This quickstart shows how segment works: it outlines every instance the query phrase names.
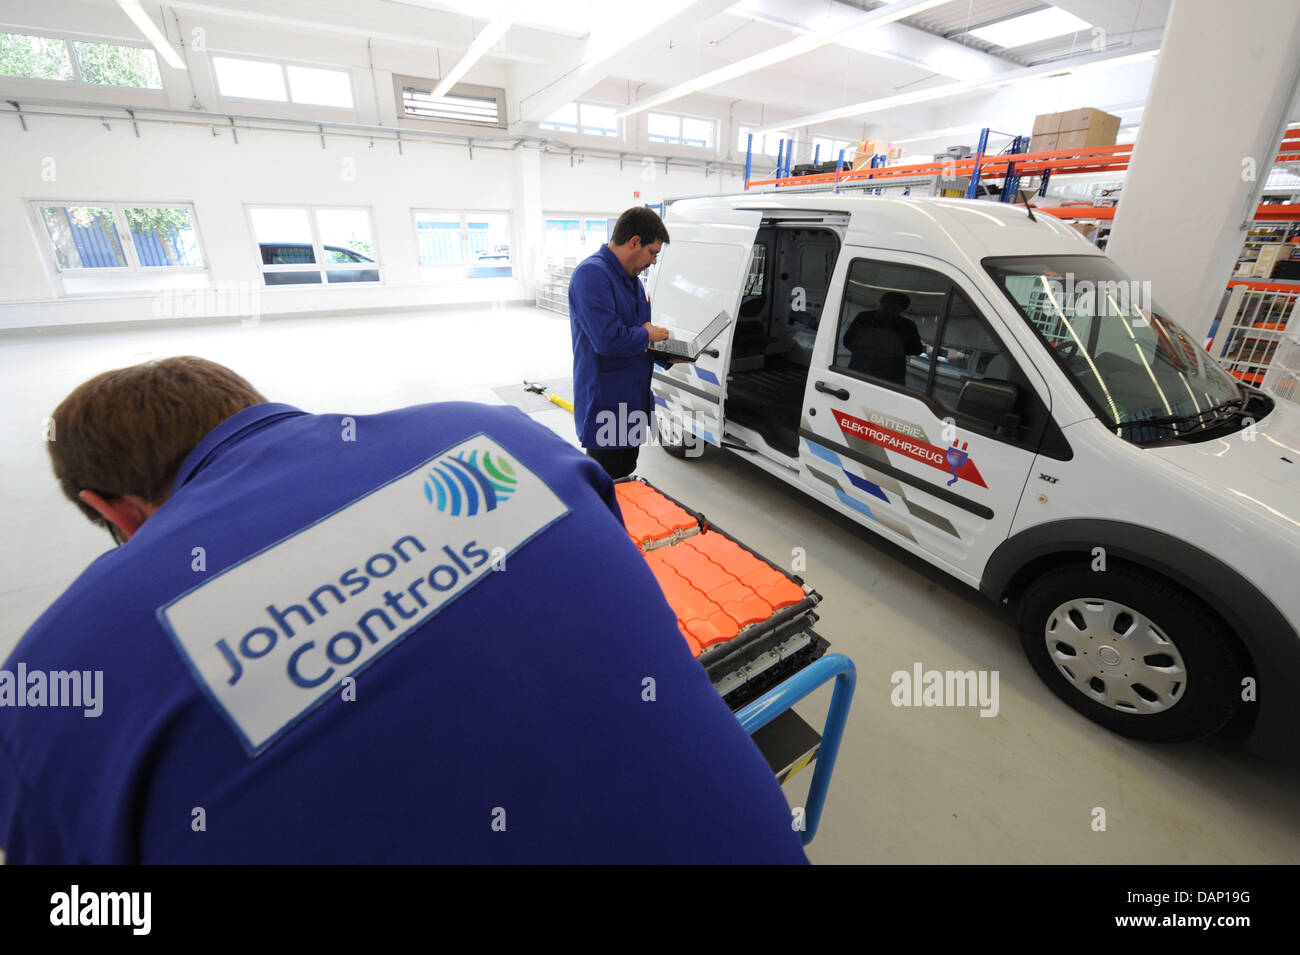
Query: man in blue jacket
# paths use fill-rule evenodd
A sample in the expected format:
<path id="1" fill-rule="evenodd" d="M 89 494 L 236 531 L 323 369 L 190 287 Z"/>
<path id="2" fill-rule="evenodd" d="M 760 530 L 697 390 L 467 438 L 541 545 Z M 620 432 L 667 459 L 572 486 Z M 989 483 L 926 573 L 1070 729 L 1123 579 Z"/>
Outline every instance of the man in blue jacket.
<path id="1" fill-rule="evenodd" d="M 103 374 L 77 388 L 57 409 L 50 455 L 63 492 L 124 544 L 99 557 L 33 625 L 0 669 L 0 842 L 10 863 L 605 862 L 805 862 L 788 807 L 768 767 L 689 651 L 650 570 L 622 527 L 612 483 L 599 467 L 516 409 L 461 403 L 423 405 L 376 415 L 314 415 L 267 401 L 234 372 L 200 358 L 174 358 Z"/>
<path id="2" fill-rule="evenodd" d="M 575 421 L 581 445 L 614 479 L 634 472 L 640 445 L 649 440 L 653 427 L 650 381 L 655 360 L 647 350 L 650 343 L 668 339 L 668 331 L 651 323 L 651 307 L 638 276 L 653 263 L 670 236 L 658 215 L 645 207 L 632 207 L 619 216 L 610 242 L 579 264 L 571 277 L 568 295 L 574 360 L 574 399 Z"/>

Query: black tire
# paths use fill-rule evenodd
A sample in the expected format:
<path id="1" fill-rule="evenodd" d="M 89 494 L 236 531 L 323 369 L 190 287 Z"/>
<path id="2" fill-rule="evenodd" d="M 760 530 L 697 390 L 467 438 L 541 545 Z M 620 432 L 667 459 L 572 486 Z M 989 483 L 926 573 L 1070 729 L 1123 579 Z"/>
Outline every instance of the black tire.
<path id="1" fill-rule="evenodd" d="M 661 445 L 664 451 L 669 455 L 675 458 L 684 459 L 688 457 L 686 444 L 682 443 L 673 444 L 663 443 Z"/>
<path id="2" fill-rule="evenodd" d="M 664 420 L 660 419 L 657 423 L 656 439 L 665 452 L 674 458 L 683 459 L 699 457 L 701 452 L 697 449 L 704 443 L 698 436 L 679 425 L 675 428 L 665 426 Z"/>
<path id="3" fill-rule="evenodd" d="M 1088 718 L 1124 736 L 1154 742 L 1183 742 L 1206 737 L 1227 725 L 1241 707 L 1242 681 L 1248 672 L 1247 657 L 1235 637 L 1215 614 L 1189 593 L 1156 576 L 1126 565 L 1095 572 L 1085 564 L 1061 567 L 1045 573 L 1028 588 L 1020 602 L 1019 628 L 1023 650 L 1037 673 L 1058 697 Z M 1153 627 L 1143 627 L 1126 609 L 1146 617 Z M 1058 612 L 1071 601 L 1077 606 Z"/>

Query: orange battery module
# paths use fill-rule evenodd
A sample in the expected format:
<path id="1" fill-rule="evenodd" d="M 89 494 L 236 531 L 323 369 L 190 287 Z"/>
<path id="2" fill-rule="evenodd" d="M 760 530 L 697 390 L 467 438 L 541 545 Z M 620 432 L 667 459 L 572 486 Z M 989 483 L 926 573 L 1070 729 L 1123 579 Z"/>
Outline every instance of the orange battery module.
<path id="1" fill-rule="evenodd" d="M 614 484 L 627 531 L 644 555 L 678 621 L 687 644 L 729 703 L 750 698 L 777 676 L 785 676 L 820 656 L 828 645 L 810 629 L 817 618 L 812 609 L 821 598 L 794 577 L 647 482 L 624 479 Z"/>

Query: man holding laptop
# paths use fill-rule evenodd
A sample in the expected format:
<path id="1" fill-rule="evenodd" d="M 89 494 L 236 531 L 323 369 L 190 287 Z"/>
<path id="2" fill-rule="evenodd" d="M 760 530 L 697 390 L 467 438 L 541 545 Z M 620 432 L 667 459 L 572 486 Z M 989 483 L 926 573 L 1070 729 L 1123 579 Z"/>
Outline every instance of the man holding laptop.
<path id="1" fill-rule="evenodd" d="M 632 207 L 619 216 L 610 242 L 579 264 L 570 279 L 569 303 L 574 361 L 574 401 L 577 432 L 584 450 L 615 479 L 634 471 L 640 446 L 649 439 L 652 419 L 650 380 L 655 358 L 649 347 L 670 337 L 667 329 L 651 324 L 651 306 L 638 276 L 654 263 L 669 235 L 659 215 L 646 207 Z M 669 358 L 657 359 L 667 366 Z"/>
<path id="2" fill-rule="evenodd" d="M 583 447 L 615 480 L 633 473 L 641 444 L 648 442 L 654 427 L 650 381 L 655 362 L 666 368 L 679 361 L 693 361 L 731 321 L 722 311 L 692 340 L 671 338 L 667 330 L 650 322 L 650 304 L 638 275 L 655 262 L 669 235 L 660 217 L 648 208 L 636 207 L 626 210 L 617 221 L 611 241 L 581 263 L 573 273 L 568 294 L 574 359 L 574 406 L 576 429 Z"/>

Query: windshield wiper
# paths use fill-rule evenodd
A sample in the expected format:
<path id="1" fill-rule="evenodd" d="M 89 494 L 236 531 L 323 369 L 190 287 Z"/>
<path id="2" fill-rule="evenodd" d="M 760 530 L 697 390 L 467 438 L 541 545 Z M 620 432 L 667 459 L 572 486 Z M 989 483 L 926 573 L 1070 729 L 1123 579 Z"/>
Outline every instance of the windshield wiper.
<path id="1" fill-rule="evenodd" d="M 1246 416 L 1246 408 L 1249 402 L 1249 396 L 1242 396 L 1219 405 L 1197 412 L 1179 415 L 1173 415 L 1144 419 L 1134 419 L 1116 424 L 1116 427 L 1133 428 L 1148 426 L 1156 427 L 1173 425 L 1183 422 L 1196 421 L 1199 425 L 1181 433 L 1188 434 L 1207 429 L 1235 416 Z M 1209 415 L 1215 416 L 1201 423 Z"/>

